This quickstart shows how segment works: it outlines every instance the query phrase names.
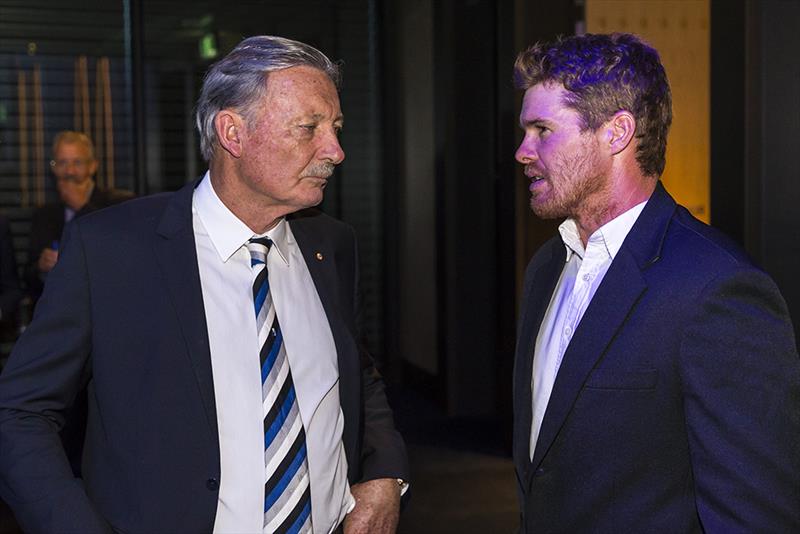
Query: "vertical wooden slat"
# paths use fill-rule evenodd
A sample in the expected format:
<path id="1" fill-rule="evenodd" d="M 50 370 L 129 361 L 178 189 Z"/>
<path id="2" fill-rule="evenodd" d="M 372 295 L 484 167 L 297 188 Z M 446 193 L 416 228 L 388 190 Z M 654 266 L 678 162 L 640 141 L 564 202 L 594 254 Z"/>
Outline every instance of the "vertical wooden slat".
<path id="1" fill-rule="evenodd" d="M 79 58 L 76 58 L 73 63 L 73 131 L 80 131 L 81 129 L 80 94 L 80 81 L 79 83 L 80 71 Z"/>
<path id="2" fill-rule="evenodd" d="M 34 156 L 35 170 L 36 192 L 36 206 L 42 206 L 45 201 L 45 175 L 44 166 L 45 160 L 44 137 L 44 128 L 41 73 L 41 68 L 39 64 L 35 64 L 33 74 L 34 100 Z"/>
<path id="3" fill-rule="evenodd" d="M 96 64 L 94 111 L 94 135 L 93 139 L 95 148 L 95 157 L 98 164 L 96 175 L 97 184 L 102 186 L 105 178 L 104 151 L 103 148 L 104 111 L 103 92 L 104 86 L 102 76 L 102 58 Z"/>
<path id="4" fill-rule="evenodd" d="M 113 123 L 112 102 L 110 79 L 110 68 L 108 56 L 100 59 L 102 67 L 103 97 L 104 113 L 105 142 L 106 166 L 106 185 L 112 189 L 115 185 L 114 148 Z"/>
<path id="5" fill-rule="evenodd" d="M 30 202 L 29 195 L 29 160 L 27 108 L 27 79 L 26 72 L 22 70 L 18 70 L 17 75 L 18 120 L 19 134 L 19 147 L 20 199 L 20 206 L 24 208 L 28 207 Z"/>
<path id="6" fill-rule="evenodd" d="M 78 69 L 80 109 L 80 126 L 79 131 L 91 136 L 89 87 L 88 74 L 88 61 L 86 55 L 81 55 L 78 59 Z"/>

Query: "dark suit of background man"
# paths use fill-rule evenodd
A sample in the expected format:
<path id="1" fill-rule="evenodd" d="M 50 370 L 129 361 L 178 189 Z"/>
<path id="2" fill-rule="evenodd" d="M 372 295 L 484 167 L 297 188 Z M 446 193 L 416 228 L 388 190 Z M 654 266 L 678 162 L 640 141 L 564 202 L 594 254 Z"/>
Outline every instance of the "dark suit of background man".
<path id="1" fill-rule="evenodd" d="M 11 335 L 15 334 L 16 325 L 14 319 L 21 299 L 23 295 L 17 272 L 17 264 L 14 253 L 12 235 L 10 229 L 9 221 L 4 216 L 0 216 L 0 335 L 5 334 L 5 330 L 11 330 Z M 0 353 L 0 358 L 6 355 Z"/>
<path id="2" fill-rule="evenodd" d="M 656 51 L 629 34 L 572 37 L 532 47 L 518 56 L 514 76 L 525 93 L 519 122 L 525 135 L 516 155 L 530 181 L 530 207 L 540 218 L 567 218 L 554 237 L 537 252 L 527 268 L 520 319 L 514 383 L 515 413 L 514 459 L 521 501 L 521 532 L 800 532 L 800 363 L 785 303 L 771 279 L 752 264 L 737 246 L 678 206 L 658 181 L 665 165 L 666 138 L 671 119 L 671 97 L 666 75 Z"/>
<path id="3" fill-rule="evenodd" d="M 123 201 L 133 197 L 132 193 L 121 190 L 103 188 L 97 185 L 94 178 L 99 163 L 95 158 L 93 142 L 85 134 L 73 131 L 60 131 L 53 140 L 51 167 L 56 180 L 56 187 L 59 197 L 59 202 L 51 203 L 38 208 L 32 214 L 29 238 L 28 261 L 25 271 L 25 278 L 30 295 L 35 301 L 41 294 L 44 282 L 49 272 L 57 262 L 59 243 L 66 223 L 85 214 Z"/>
<path id="4" fill-rule="evenodd" d="M 299 211 L 319 203 L 328 178 L 344 156 L 337 137 L 343 121 L 336 86 L 338 70 L 321 52 L 307 45 L 281 38 L 260 36 L 246 39 L 207 72 L 196 111 L 202 151 L 210 166 L 205 177 L 175 193 L 134 200 L 83 217 L 67 226 L 58 262 L 50 274 L 32 323 L 20 340 L 0 380 L 0 491 L 27 532 L 312 532 L 331 533 L 343 520 L 346 533 L 393 532 L 397 522 L 401 489 L 408 474 L 403 442 L 395 430 L 382 383 L 369 356 L 358 347 L 356 329 L 357 287 L 356 250 L 353 229 L 316 211 Z M 276 312 L 280 325 L 269 315 L 267 334 L 280 360 L 280 392 L 263 383 L 259 338 L 253 300 L 254 283 L 249 240 L 264 235 L 269 289 L 261 313 Z M 89 408 L 82 481 L 73 478 L 56 434 L 75 393 L 88 382 Z M 293 441 L 269 441 L 262 405 L 276 407 L 292 426 L 278 429 Z M 283 469 L 288 478 L 265 480 L 273 468 Z M 276 486 L 284 492 L 275 500 L 268 499 Z M 281 450 L 266 448 L 268 443 L 286 443 Z"/>

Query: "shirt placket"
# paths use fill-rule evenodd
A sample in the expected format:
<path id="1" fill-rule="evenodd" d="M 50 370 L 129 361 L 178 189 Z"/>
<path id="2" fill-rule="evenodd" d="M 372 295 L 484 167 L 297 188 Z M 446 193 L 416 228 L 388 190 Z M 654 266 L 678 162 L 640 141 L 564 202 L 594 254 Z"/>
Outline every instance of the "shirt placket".
<path id="1" fill-rule="evenodd" d="M 554 378 L 557 373 L 563 360 L 564 355 L 574 333 L 578 318 L 578 314 L 581 302 L 584 300 L 588 291 L 588 286 L 583 280 L 583 272 L 587 262 L 584 259 L 579 267 L 573 287 L 568 300 L 566 316 L 561 326 L 561 331 L 559 334 L 559 345 L 558 358 L 554 370 Z"/>

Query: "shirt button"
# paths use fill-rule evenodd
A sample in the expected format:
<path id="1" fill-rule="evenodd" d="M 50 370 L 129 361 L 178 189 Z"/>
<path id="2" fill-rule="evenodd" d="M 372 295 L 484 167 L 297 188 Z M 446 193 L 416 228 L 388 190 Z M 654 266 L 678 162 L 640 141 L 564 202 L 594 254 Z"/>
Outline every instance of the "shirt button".
<path id="1" fill-rule="evenodd" d="M 567 336 L 571 335 L 572 331 L 572 329 L 570 326 L 566 326 L 564 330 L 564 334 Z"/>
<path id="2" fill-rule="evenodd" d="M 209 478 L 206 482 L 206 486 L 208 490 L 213 491 L 217 491 L 219 488 L 219 483 L 217 479 L 215 478 Z"/>
<path id="3" fill-rule="evenodd" d="M 583 275 L 583 279 L 585 282 L 589 282 L 591 280 L 591 276 L 587 273 Z"/>

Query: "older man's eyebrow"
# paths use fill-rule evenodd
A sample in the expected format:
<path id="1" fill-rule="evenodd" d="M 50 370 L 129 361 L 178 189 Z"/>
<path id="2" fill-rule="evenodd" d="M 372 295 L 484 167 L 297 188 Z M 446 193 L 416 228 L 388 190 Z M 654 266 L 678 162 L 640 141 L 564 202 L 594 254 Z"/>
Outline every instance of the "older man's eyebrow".
<path id="1" fill-rule="evenodd" d="M 307 118 L 316 122 L 320 122 L 325 120 L 327 116 L 322 113 L 313 113 Z M 344 119 L 342 113 L 333 118 L 333 122 L 339 123 L 343 123 Z"/>

